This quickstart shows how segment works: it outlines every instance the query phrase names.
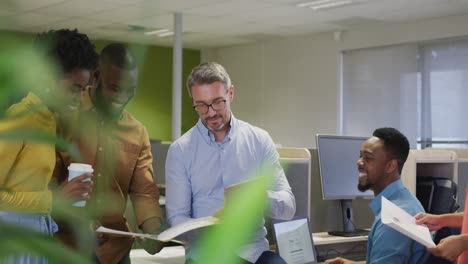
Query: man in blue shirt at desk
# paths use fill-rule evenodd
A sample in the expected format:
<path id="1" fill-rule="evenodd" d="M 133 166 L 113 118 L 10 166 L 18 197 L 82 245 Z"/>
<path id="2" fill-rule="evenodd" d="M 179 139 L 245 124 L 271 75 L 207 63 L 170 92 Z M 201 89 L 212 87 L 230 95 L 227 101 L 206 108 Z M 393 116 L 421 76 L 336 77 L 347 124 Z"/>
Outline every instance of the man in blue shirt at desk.
<path id="1" fill-rule="evenodd" d="M 235 118 L 231 111 L 230 107 L 234 97 L 234 87 L 224 67 L 217 63 L 212 62 L 201 64 L 193 69 L 187 81 L 187 87 L 193 102 L 193 106 L 200 118 L 196 125 L 170 146 L 166 162 L 166 206 L 169 224 L 174 225 L 193 219 L 213 215 L 224 206 L 224 187 L 242 182 L 258 175 L 259 167 L 265 165 L 272 169 L 272 186 L 267 192 L 270 218 L 289 220 L 295 215 L 295 199 L 279 161 L 279 157 L 272 139 L 266 131 Z M 266 229 L 262 224 L 248 244 L 243 246 L 238 253 L 240 263 L 285 263 L 278 255 L 269 251 L 268 242 L 265 237 Z M 186 258 L 190 262 L 196 262 L 196 253 L 188 247 Z"/>
<path id="2" fill-rule="evenodd" d="M 358 190 L 363 191 L 370 189 L 374 191 L 375 197 L 369 205 L 376 216 L 368 238 L 367 259 L 363 262 L 355 262 L 341 258 L 337 258 L 324 262 L 327 264 L 349 264 L 354 263 L 387 264 L 402 264 L 406 263 L 411 264 L 415 264 L 424 263 L 426 256 L 426 250 L 424 246 L 406 236 L 383 224 L 380 217 L 381 207 L 381 198 L 385 197 L 410 214 L 415 215 L 420 212 L 424 212 L 423 207 L 414 195 L 409 192 L 404 186 L 400 178 L 401 171 L 409 153 L 409 143 L 406 137 L 397 130 L 393 128 L 379 128 L 374 131 L 373 136 L 366 141 L 362 146 L 359 159 L 357 162 L 359 173 L 359 179 Z"/>

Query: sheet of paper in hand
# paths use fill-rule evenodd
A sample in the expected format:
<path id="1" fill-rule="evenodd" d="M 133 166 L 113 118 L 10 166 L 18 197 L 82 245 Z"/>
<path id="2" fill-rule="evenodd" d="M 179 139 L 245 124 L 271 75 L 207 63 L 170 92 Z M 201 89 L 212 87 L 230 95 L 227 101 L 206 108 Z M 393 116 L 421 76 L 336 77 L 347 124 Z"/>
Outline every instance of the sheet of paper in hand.
<path id="1" fill-rule="evenodd" d="M 436 246 L 432 239 L 431 233 L 427 227 L 423 225 L 417 225 L 413 216 L 412 216 L 402 209 L 384 197 L 382 197 L 381 215 L 381 219 L 382 223 L 389 226 L 399 232 L 405 235 L 427 247 L 434 247 Z"/>
<path id="2" fill-rule="evenodd" d="M 162 232 L 158 235 L 144 234 L 138 233 L 128 232 L 106 228 L 102 226 L 95 230 L 99 233 L 104 233 L 112 235 L 123 236 L 128 236 L 153 239 L 166 242 L 172 240 L 178 236 L 188 231 L 204 227 L 214 225 L 218 223 L 219 219 L 211 216 L 207 216 L 209 217 L 204 217 L 191 220 L 174 226 Z"/>

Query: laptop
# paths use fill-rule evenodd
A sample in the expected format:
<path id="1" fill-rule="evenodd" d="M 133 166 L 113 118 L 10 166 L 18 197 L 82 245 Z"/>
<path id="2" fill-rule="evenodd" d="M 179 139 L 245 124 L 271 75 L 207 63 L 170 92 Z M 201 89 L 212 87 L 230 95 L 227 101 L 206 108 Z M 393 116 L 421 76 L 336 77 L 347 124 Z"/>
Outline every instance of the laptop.
<path id="1" fill-rule="evenodd" d="M 310 228 L 308 217 L 294 217 L 293 219 L 288 221 L 272 220 L 272 226 L 273 234 L 276 246 L 277 252 L 288 264 L 318 264 L 317 257 Z"/>

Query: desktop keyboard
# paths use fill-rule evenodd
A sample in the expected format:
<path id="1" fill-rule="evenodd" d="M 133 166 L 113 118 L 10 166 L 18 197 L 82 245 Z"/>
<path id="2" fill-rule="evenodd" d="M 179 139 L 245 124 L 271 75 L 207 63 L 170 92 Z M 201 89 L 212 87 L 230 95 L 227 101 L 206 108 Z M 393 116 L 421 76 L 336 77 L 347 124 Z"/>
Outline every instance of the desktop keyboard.
<path id="1" fill-rule="evenodd" d="M 325 258 L 322 256 L 317 256 L 317 259 L 319 263 L 323 263 L 328 259 L 332 259 L 336 257 L 340 257 L 353 261 L 365 261 L 366 259 L 366 252 L 352 252 L 354 253 L 340 254 L 332 254 Z"/>
<path id="2" fill-rule="evenodd" d="M 358 229 L 354 230 L 356 231 L 351 232 L 333 231 L 329 231 L 328 234 L 334 236 L 351 237 L 364 236 L 368 236 L 369 232 L 368 230 Z"/>

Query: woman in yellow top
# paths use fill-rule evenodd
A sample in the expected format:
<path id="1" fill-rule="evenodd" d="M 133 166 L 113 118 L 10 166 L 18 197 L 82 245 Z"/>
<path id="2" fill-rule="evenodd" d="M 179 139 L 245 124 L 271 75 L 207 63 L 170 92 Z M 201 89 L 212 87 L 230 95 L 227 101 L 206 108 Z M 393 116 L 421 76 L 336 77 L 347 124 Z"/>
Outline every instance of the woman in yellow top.
<path id="1" fill-rule="evenodd" d="M 98 56 L 93 45 L 86 35 L 80 33 L 76 30 L 61 29 L 56 31 L 52 30 L 38 35 L 35 40 L 34 46 L 40 54 L 45 56 L 57 70 L 57 76 L 48 87 L 37 87 L 19 102 L 13 105 L 7 110 L 5 119 L 0 121 L 0 133 L 8 133 L 14 131 L 21 131 L 29 133 L 56 135 L 60 123 L 78 109 L 81 101 L 82 92 L 89 83 L 91 74 L 96 67 Z M 12 140 L 0 140 L 0 220 L 21 225 L 52 236 L 57 230 L 57 226 L 50 216 L 52 204 L 52 195 L 48 187 L 56 162 L 55 148 L 54 144 L 35 141 L 24 136 L 24 139 Z M 48 263 L 46 258 L 25 255 L 21 256 L 13 256 L 6 262 L 17 263 Z M 16 76 L 21 72 L 14 72 Z"/>

